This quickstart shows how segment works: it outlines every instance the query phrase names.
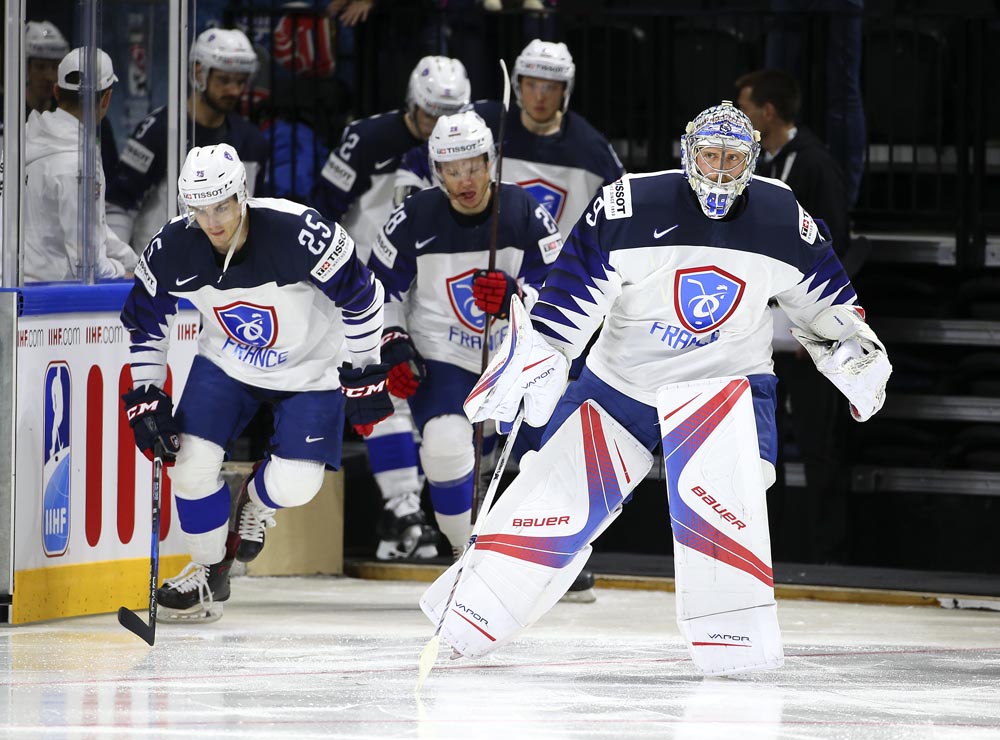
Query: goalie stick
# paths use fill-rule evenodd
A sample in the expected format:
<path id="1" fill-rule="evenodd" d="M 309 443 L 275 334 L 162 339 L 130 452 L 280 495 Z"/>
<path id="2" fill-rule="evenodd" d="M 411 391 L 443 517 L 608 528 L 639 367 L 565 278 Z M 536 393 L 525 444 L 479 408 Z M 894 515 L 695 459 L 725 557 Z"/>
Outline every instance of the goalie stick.
<path id="1" fill-rule="evenodd" d="M 500 211 L 500 195 L 503 155 L 503 142 L 510 99 L 510 80 L 504 60 L 500 59 L 504 82 L 503 105 L 500 116 L 496 162 L 496 183 L 493 194 L 492 215 L 490 238 L 488 268 L 490 272 L 495 271 Z M 479 477 L 480 473 L 484 431 L 483 426 L 484 422 L 477 422 L 474 427 L 474 445 L 475 449 L 473 477 L 473 497 L 471 511 L 471 521 L 474 526 L 478 519 L 479 512 L 483 504 L 483 499 Z M 480 375 L 486 371 L 489 359 L 489 342 L 491 319 L 490 314 L 484 314 L 484 323 Z"/>
<path id="2" fill-rule="evenodd" d="M 519 430 L 523 421 L 524 413 L 523 407 L 518 412 L 498 460 L 483 502 L 484 515 L 475 522 L 468 546 L 460 558 L 458 571 L 455 576 L 455 580 L 433 636 L 421 652 L 416 689 L 417 693 L 432 669 L 438 654 L 440 643 L 440 633 L 448 612 L 448 607 L 451 603 L 461 581 L 464 570 L 464 564 L 474 546 L 485 519 L 485 515 L 491 506 Z"/>
<path id="3" fill-rule="evenodd" d="M 155 446 L 152 477 L 152 522 L 148 613 L 149 617 L 148 625 L 137 615 L 125 606 L 121 606 L 118 611 L 118 620 L 121 625 L 147 642 L 150 646 L 154 646 L 157 608 L 158 568 L 160 529 L 160 513 L 164 450 L 158 441 Z"/>

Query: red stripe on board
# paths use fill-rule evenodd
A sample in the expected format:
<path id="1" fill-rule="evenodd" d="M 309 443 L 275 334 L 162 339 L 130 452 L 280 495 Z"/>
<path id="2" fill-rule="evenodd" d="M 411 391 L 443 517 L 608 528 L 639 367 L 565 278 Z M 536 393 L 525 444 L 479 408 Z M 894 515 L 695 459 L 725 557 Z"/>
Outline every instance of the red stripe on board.
<path id="1" fill-rule="evenodd" d="M 133 537 L 135 521 L 135 499 L 136 449 L 133 434 L 123 409 L 124 404 L 120 399 L 117 405 L 118 411 L 117 440 L 118 462 L 117 471 L 118 475 L 117 486 L 117 524 L 118 538 L 122 544 L 128 544 Z M 126 364 L 122 369 L 119 377 L 118 388 L 119 398 L 132 389 L 130 366 Z"/>
<path id="2" fill-rule="evenodd" d="M 86 403 L 87 412 L 85 424 L 86 428 L 85 441 L 86 446 L 85 469 L 85 528 L 86 540 L 91 547 L 96 547 L 100 539 L 102 526 L 103 458 L 103 376 L 99 366 L 93 365 L 88 373 Z"/>

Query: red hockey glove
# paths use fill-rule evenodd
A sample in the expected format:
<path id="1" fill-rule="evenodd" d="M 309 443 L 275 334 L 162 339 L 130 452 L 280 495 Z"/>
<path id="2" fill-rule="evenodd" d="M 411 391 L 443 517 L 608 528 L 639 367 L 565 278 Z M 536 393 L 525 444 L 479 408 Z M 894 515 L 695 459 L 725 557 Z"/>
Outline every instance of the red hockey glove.
<path id="1" fill-rule="evenodd" d="M 390 366 L 387 378 L 389 392 L 398 398 L 405 399 L 413 395 L 426 375 L 426 367 L 423 359 L 416 348 L 407 332 L 400 327 L 388 327 L 383 333 L 381 349 L 382 362 Z"/>
<path id="2" fill-rule="evenodd" d="M 488 314 L 500 319 L 507 319 L 509 312 L 510 299 L 514 295 L 523 297 L 516 280 L 500 270 L 489 271 L 485 270 L 478 270 L 475 274 L 473 281 L 473 294 L 477 308 Z"/>
<path id="3" fill-rule="evenodd" d="M 389 368 L 387 364 L 370 365 L 364 368 L 354 368 L 346 364 L 339 369 L 341 389 L 345 397 L 345 416 L 357 433 L 364 437 L 370 435 L 376 424 L 392 415 L 393 407 L 387 385 L 387 373 Z"/>

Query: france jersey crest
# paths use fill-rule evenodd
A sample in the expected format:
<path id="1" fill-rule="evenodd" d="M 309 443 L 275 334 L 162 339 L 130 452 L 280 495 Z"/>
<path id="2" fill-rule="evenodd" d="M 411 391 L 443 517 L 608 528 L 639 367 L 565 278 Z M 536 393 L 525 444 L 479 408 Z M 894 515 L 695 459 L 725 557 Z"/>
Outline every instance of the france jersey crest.
<path id="1" fill-rule="evenodd" d="M 563 210 L 567 197 L 567 191 L 541 178 L 517 183 L 520 187 L 528 192 L 543 206 L 548 210 L 553 219 L 558 222 Z"/>
<path id="2" fill-rule="evenodd" d="M 485 314 L 476 306 L 472 288 L 473 277 L 476 270 L 468 270 L 468 271 L 447 279 L 446 282 L 449 300 L 456 316 L 465 327 L 477 333 L 482 333 L 485 322 Z"/>
<path id="3" fill-rule="evenodd" d="M 278 331 L 277 315 L 274 308 L 261 306 L 243 301 L 239 301 L 226 306 L 214 308 L 215 316 L 229 337 L 240 344 L 254 347 L 267 348 L 273 346 L 276 340 Z"/>
<path id="4" fill-rule="evenodd" d="M 70 476 L 71 457 L 70 434 L 71 380 L 69 367 L 66 362 L 56 361 L 50 363 L 45 371 L 43 397 L 43 518 L 42 541 L 43 549 L 47 557 L 62 555 L 67 550 L 70 525 Z"/>
<path id="5" fill-rule="evenodd" d="M 746 286 L 745 281 L 715 266 L 679 269 L 676 274 L 674 296 L 676 312 L 685 329 L 693 333 L 703 333 L 712 331 L 717 328 L 729 318 L 735 310 L 744 294 Z"/>

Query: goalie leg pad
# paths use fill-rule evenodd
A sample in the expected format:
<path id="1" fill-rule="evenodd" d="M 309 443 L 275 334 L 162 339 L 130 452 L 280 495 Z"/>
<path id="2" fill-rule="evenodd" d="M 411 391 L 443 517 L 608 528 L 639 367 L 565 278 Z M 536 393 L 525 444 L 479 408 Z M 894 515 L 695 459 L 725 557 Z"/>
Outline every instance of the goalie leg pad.
<path id="1" fill-rule="evenodd" d="M 584 566 L 590 554 L 589 544 L 620 514 L 622 503 L 652 466 L 652 456 L 646 448 L 593 401 L 586 401 L 568 418 L 537 454 L 530 456 L 515 479 L 483 521 L 482 532 L 463 560 L 440 577 L 424 594 L 420 606 L 435 625 L 447 608 L 441 631 L 442 638 L 463 655 L 476 658 L 498 647 L 542 616 L 561 598 Z M 459 570 L 461 578 L 452 601 L 447 601 Z"/>
<path id="2" fill-rule="evenodd" d="M 784 659 L 776 615 L 765 493 L 749 380 L 743 376 L 668 385 L 658 391 L 657 402 L 663 442 L 675 560 L 677 618 L 696 666 L 708 676 L 780 666 Z"/>

